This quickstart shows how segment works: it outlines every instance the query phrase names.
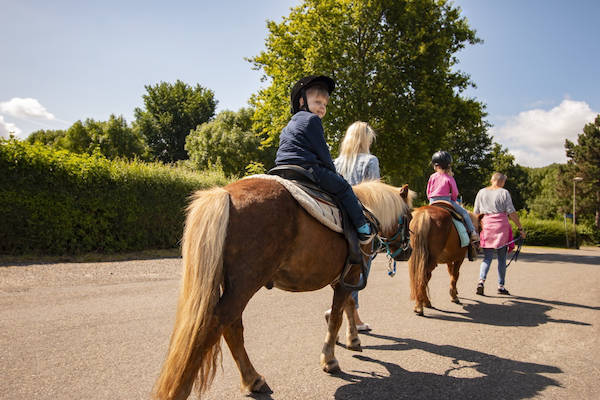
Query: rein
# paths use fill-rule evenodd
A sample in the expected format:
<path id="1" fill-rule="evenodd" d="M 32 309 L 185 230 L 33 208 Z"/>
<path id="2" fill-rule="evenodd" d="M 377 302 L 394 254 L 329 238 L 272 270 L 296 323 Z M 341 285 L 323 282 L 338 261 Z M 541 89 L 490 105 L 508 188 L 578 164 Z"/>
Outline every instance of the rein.
<path id="1" fill-rule="evenodd" d="M 513 243 L 517 243 L 517 248 L 506 266 L 507 269 L 511 263 L 514 260 L 516 262 L 521 251 L 523 245 L 525 241 L 525 239 L 520 236 L 517 236 L 516 238 L 506 244 L 505 246 L 507 246 Z"/>

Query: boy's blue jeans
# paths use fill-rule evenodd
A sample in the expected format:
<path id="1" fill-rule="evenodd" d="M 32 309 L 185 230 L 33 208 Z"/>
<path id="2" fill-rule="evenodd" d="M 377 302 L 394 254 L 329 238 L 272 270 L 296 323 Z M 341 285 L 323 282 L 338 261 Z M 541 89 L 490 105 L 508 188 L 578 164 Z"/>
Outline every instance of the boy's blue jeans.
<path id="1" fill-rule="evenodd" d="M 480 267 L 480 280 L 485 281 L 487 275 L 489 271 L 494 252 L 497 252 L 498 264 L 498 282 L 499 286 L 503 286 L 505 282 L 506 266 L 507 246 L 498 249 L 488 248 L 483 249 L 484 254 L 484 258 L 482 263 Z"/>
<path id="2" fill-rule="evenodd" d="M 312 172 L 318 183 L 322 188 L 336 196 L 340 201 L 347 212 L 354 226 L 357 229 L 367 223 L 358 200 L 353 191 L 352 188 L 344 178 L 331 170 L 318 166 L 311 166 Z"/>
<path id="3" fill-rule="evenodd" d="M 453 205 L 454 208 L 463 218 L 465 220 L 468 233 L 475 231 L 475 228 L 467 210 L 465 209 L 459 204 L 456 201 L 452 200 L 450 196 L 438 196 L 436 197 L 431 197 L 429 200 L 431 205 L 434 201 L 441 201 L 441 200 L 449 202 Z"/>

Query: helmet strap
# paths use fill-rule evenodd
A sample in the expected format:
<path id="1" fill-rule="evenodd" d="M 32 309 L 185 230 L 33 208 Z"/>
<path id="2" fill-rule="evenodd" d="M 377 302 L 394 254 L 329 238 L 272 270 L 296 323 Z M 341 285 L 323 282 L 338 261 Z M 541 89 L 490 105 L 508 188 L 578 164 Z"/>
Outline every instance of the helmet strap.
<path id="1" fill-rule="evenodd" d="M 301 90 L 301 94 L 304 104 L 300 109 L 304 109 L 306 111 L 310 112 L 307 100 L 306 91 L 307 90 L 303 89 Z"/>

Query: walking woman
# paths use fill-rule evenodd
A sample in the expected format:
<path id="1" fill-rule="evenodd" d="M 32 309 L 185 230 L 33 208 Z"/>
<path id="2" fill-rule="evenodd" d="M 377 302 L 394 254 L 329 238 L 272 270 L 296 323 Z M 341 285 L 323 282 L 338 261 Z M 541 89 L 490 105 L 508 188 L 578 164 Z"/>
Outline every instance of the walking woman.
<path id="1" fill-rule="evenodd" d="M 480 190 L 475 199 L 474 214 L 484 214 L 481 220 L 482 228 L 480 236 L 480 245 L 484 253 L 484 258 L 480 268 L 480 276 L 476 292 L 479 296 L 484 294 L 484 285 L 494 253 L 497 253 L 498 265 L 498 294 L 509 295 L 509 291 L 505 288 L 506 260 L 509 244 L 512 240 L 512 230 L 509 221 L 510 218 L 517 226 L 523 239 L 526 235 L 515 209 L 509 192 L 503 188 L 507 178 L 503 173 L 495 172 L 491 179 L 491 185 Z"/>
<path id="2" fill-rule="evenodd" d="M 334 161 L 337 172 L 347 180 L 350 185 L 356 185 L 364 181 L 380 179 L 380 172 L 378 158 L 370 153 L 370 147 L 376 136 L 374 130 L 365 122 L 357 121 L 348 127 L 340 148 L 340 155 Z M 358 300 L 358 290 L 351 293 L 355 303 L 354 317 L 358 331 L 370 331 L 371 327 L 360 319 L 358 312 L 359 305 Z M 368 276 L 371 264 L 371 259 L 367 261 L 366 275 Z"/>

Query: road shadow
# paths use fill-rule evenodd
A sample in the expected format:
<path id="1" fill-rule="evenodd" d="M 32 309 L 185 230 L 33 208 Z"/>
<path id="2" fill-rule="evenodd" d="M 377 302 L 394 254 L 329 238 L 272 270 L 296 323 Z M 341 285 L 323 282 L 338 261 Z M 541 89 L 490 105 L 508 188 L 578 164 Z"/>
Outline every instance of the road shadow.
<path id="1" fill-rule="evenodd" d="M 434 356 L 450 358 L 453 366 L 442 374 L 409 371 L 399 365 L 360 355 L 353 356 L 365 363 L 365 370 L 361 371 L 341 372 L 335 376 L 350 383 L 339 387 L 335 394 L 335 399 L 491 399 L 521 399 L 534 397 L 549 386 L 561 386 L 559 382 L 541 374 L 557 374 L 563 372 L 554 366 L 516 361 L 480 352 L 449 345 L 437 345 L 412 339 L 398 338 L 370 333 L 369 336 L 389 341 L 389 344 L 367 346 L 363 349 L 388 350 L 394 351 L 421 350 Z M 479 376 L 464 378 L 452 376 L 465 369 L 472 369 Z M 389 376 L 382 375 L 377 371 L 368 369 L 370 363 L 379 364 L 388 371 Z"/>
<path id="2" fill-rule="evenodd" d="M 554 305 L 556 306 L 571 307 L 587 309 L 594 310 L 600 310 L 600 306 L 591 306 L 585 305 L 566 302 L 553 300 L 548 300 L 530 297 L 520 296 L 516 296 L 515 299 L 541 303 Z"/>
<path id="3" fill-rule="evenodd" d="M 562 263 L 583 264 L 596 266 L 600 267 L 600 257 L 596 256 L 579 254 L 567 254 L 545 253 L 532 253 L 520 252 L 518 260 L 520 261 L 554 263 Z"/>
<path id="4" fill-rule="evenodd" d="M 45 266 L 53 264 L 73 263 L 71 264 L 82 263 L 119 262 L 143 260 L 168 259 L 181 258 L 181 253 L 179 249 L 158 249 L 154 250 L 144 250 L 136 252 L 118 253 L 105 254 L 103 253 L 87 253 L 76 255 L 52 256 L 44 256 L 28 255 L 20 256 L 0 255 L 0 267 L 14 267 Z"/>
<path id="5" fill-rule="evenodd" d="M 443 314 L 432 314 L 426 311 L 425 318 L 444 320 L 454 322 L 473 323 L 497 326 L 534 327 L 551 322 L 576 325 L 592 326 L 590 323 L 564 319 L 553 319 L 546 313 L 555 308 L 547 304 L 541 304 L 537 302 L 520 301 L 521 298 L 508 297 L 505 303 L 501 304 L 491 304 L 475 299 L 468 299 L 475 303 L 463 303 L 463 312 L 450 311 L 437 308 L 432 308 Z M 597 308 L 586 306 L 580 306 L 595 309 Z M 532 298 L 522 298 L 524 299 L 537 300 Z"/>

